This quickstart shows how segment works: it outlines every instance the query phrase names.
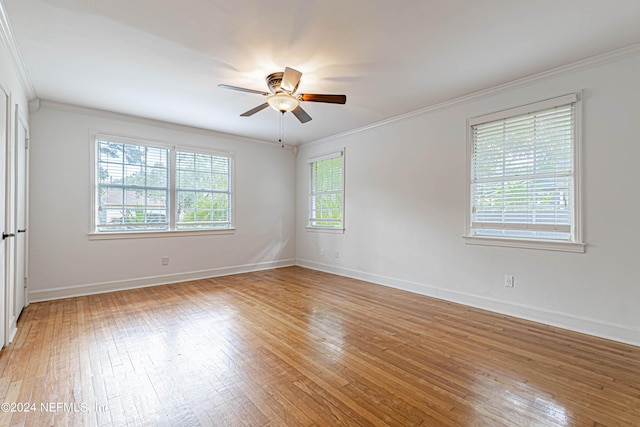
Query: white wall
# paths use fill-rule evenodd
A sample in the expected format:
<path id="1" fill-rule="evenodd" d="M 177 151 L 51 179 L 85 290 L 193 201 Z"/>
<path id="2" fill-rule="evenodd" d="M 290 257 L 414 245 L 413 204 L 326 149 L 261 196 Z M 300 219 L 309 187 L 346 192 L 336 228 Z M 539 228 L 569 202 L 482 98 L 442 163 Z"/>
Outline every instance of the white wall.
<path id="1" fill-rule="evenodd" d="M 31 114 L 31 142 L 30 245 L 29 297 L 33 301 L 198 278 L 293 264 L 295 260 L 294 211 L 295 166 L 293 151 L 278 146 L 259 143 L 221 134 L 42 101 L 41 108 Z M 89 241 L 91 200 L 90 149 L 92 131 L 104 132 L 226 151 L 234 154 L 235 180 L 235 219 L 237 230 L 234 234 Z M 161 266 L 162 256 L 171 257 L 169 266 Z"/>
<path id="2" fill-rule="evenodd" d="M 638 135 L 640 112 L 640 53 L 593 63 L 542 77 L 434 109 L 378 127 L 338 138 L 304 145 L 297 156 L 297 199 L 296 254 L 300 265 L 354 277 L 635 344 L 640 346 L 640 278 L 638 274 L 640 225 L 640 200 L 639 179 L 640 139 Z M 586 253 L 567 253 L 538 250 L 465 245 L 466 138 L 465 119 L 584 89 L 583 116 L 583 194 L 584 236 L 587 244 Z M 305 231 L 307 209 L 307 158 L 346 146 L 346 233 L 327 234 Z M 504 288 L 504 274 L 515 274 L 515 288 Z"/>

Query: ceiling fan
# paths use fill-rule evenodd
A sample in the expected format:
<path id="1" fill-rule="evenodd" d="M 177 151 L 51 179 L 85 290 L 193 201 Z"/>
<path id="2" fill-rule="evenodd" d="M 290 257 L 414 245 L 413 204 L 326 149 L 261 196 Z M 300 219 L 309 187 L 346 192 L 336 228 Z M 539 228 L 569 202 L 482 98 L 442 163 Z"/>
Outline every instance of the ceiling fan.
<path id="1" fill-rule="evenodd" d="M 266 81 L 269 91 L 268 92 L 221 84 L 217 86 L 222 88 L 262 95 L 267 97 L 268 101 L 240 115 L 243 117 L 248 117 L 264 109 L 269 106 L 283 114 L 287 112 L 292 112 L 297 119 L 302 123 L 306 123 L 312 119 L 309 115 L 300 105 L 300 101 L 309 102 L 317 102 L 341 104 L 346 104 L 346 95 L 310 94 L 296 94 L 302 73 L 292 68 L 286 67 L 284 72 L 275 72 L 266 77 Z"/>

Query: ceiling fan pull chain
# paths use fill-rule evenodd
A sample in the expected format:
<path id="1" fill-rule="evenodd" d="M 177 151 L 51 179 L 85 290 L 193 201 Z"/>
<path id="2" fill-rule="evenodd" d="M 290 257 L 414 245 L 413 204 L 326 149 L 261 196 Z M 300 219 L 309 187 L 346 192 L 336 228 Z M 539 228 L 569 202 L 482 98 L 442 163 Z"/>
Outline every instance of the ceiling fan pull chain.
<path id="1" fill-rule="evenodd" d="M 284 111 L 281 111 L 280 120 L 280 135 L 279 142 L 281 143 L 281 147 L 284 148 L 284 141 L 283 143 L 284 135 Z"/>

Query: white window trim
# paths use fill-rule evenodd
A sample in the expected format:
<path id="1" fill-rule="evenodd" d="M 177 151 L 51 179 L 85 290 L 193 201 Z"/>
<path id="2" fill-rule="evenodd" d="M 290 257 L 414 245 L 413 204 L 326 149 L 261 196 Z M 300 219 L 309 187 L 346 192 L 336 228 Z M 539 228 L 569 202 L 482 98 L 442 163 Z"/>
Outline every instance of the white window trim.
<path id="1" fill-rule="evenodd" d="M 234 234 L 237 228 L 225 228 L 227 229 L 205 230 L 177 230 L 155 231 L 113 232 L 104 232 L 100 233 L 92 232 L 88 233 L 89 240 L 107 240 L 130 239 L 156 238 L 177 237 L 183 237 L 200 236 L 218 234 Z"/>
<path id="2" fill-rule="evenodd" d="M 468 119 L 466 124 L 467 128 L 466 196 L 465 229 L 464 240 L 466 244 L 547 250 L 583 253 L 586 245 L 583 241 L 582 228 L 582 163 L 581 159 L 582 123 L 582 91 L 549 99 Z M 569 241 L 495 237 L 471 235 L 471 207 L 473 203 L 471 191 L 471 165 L 473 153 L 473 138 L 472 125 L 508 118 L 558 106 L 564 105 L 575 102 L 574 170 L 574 220 L 573 241 Z"/>
<path id="3" fill-rule="evenodd" d="M 307 159 L 307 166 L 315 162 L 316 162 L 337 157 L 342 157 L 342 205 L 341 209 L 342 227 L 315 226 L 310 224 L 311 218 L 310 195 L 307 191 L 307 223 L 306 230 L 310 232 L 331 233 L 342 234 L 346 231 L 345 212 L 345 191 L 346 187 L 345 183 L 346 177 L 346 148 L 312 157 Z M 307 182 L 307 190 L 310 186 L 310 182 Z M 308 171 L 306 174 L 309 177 Z"/>
<path id="4" fill-rule="evenodd" d="M 89 240 L 109 240 L 177 237 L 186 237 L 225 234 L 234 234 L 236 230 L 235 223 L 235 180 L 234 176 L 235 166 L 235 158 L 233 153 L 216 150 L 208 150 L 201 147 L 179 144 L 147 138 L 135 137 L 95 131 L 91 131 L 89 140 L 90 148 L 89 152 L 91 205 L 90 213 L 90 229 L 88 236 Z M 162 231 L 138 231 L 116 232 L 96 232 L 95 210 L 96 204 L 96 190 L 97 182 L 96 173 L 97 161 L 96 152 L 98 139 L 106 139 L 113 142 L 138 145 L 144 145 L 170 149 L 169 159 L 171 172 L 169 176 L 169 197 L 170 225 L 171 229 Z M 175 190 L 175 151 L 178 149 L 203 154 L 226 157 L 230 158 L 231 192 L 231 227 L 222 229 L 213 229 L 175 230 L 175 202 L 172 194 Z"/>

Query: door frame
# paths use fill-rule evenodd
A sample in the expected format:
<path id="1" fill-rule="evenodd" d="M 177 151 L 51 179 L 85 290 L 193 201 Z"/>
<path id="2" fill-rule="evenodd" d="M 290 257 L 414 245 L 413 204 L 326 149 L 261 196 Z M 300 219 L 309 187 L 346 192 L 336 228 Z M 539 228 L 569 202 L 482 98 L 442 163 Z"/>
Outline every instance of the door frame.
<path id="1" fill-rule="evenodd" d="M 0 190 L 0 208 L 2 217 L 0 221 L 0 225 L 4 233 L 12 234 L 16 231 L 11 229 L 10 219 L 11 217 L 11 207 L 9 202 L 10 183 L 12 179 L 10 172 L 12 169 L 8 155 L 13 138 L 11 138 L 11 124 L 12 114 L 11 91 L 6 89 L 9 87 L 0 79 L 0 97 L 5 96 L 6 104 L 3 108 L 6 108 L 4 129 L 0 128 L 0 149 L 2 158 L 0 161 L 1 174 L 4 181 Z M 13 337 L 10 328 L 10 305 L 13 284 L 11 280 L 11 274 L 13 267 L 9 261 L 11 259 L 8 247 L 9 239 L 3 239 L 0 248 L 0 278 L 2 285 L 0 307 L 0 347 L 4 347 L 10 342 Z"/>

